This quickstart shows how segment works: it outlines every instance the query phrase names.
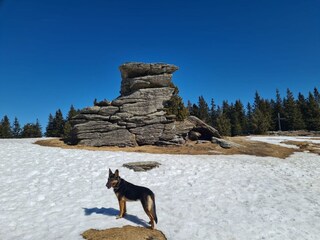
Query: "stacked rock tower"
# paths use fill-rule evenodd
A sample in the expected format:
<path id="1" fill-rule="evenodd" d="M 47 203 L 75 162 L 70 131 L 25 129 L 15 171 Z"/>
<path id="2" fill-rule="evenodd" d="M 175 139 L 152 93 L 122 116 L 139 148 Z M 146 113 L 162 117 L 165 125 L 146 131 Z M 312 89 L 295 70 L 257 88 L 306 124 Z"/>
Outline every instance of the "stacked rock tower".
<path id="1" fill-rule="evenodd" d="M 104 102 L 104 104 L 83 109 L 72 121 L 73 127 L 73 132 L 72 143 L 91 146 L 116 146 L 157 145 L 183 144 L 188 137 L 190 131 L 201 128 L 204 124 L 198 119 L 193 118 L 182 121 L 176 121 L 175 115 L 168 115 L 165 110 L 165 105 L 172 97 L 175 90 L 172 83 L 172 75 L 178 68 L 177 66 L 163 63 L 124 63 L 120 68 L 122 78 L 120 96 L 111 102 Z M 206 126 L 205 134 L 213 136 L 220 137 L 218 133 L 215 129 Z"/>

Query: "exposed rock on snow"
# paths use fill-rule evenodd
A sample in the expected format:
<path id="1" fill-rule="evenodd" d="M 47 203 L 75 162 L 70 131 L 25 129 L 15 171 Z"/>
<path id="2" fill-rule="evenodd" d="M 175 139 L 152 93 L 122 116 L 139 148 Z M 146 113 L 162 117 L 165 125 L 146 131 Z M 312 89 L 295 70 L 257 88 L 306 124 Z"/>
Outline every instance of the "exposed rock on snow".
<path id="1" fill-rule="evenodd" d="M 120 96 L 111 102 L 105 101 L 105 103 L 83 109 L 80 114 L 72 118 L 73 130 L 71 143 L 92 146 L 120 146 L 153 145 L 161 145 L 184 144 L 192 129 L 191 140 L 195 134 L 201 140 L 210 140 L 213 136 L 219 138 L 220 136 L 217 130 L 206 124 L 196 117 L 192 116 L 183 121 L 176 121 L 176 115 L 167 115 L 164 106 L 172 97 L 175 90 L 171 82 L 173 73 L 179 68 L 174 65 L 159 63 L 124 63 L 120 68 L 122 78 Z"/>
<path id="2" fill-rule="evenodd" d="M 143 162 L 132 162 L 123 164 L 123 167 L 130 168 L 128 169 L 132 169 L 136 172 L 147 171 L 160 166 L 161 164 L 155 161 L 147 161 Z"/>

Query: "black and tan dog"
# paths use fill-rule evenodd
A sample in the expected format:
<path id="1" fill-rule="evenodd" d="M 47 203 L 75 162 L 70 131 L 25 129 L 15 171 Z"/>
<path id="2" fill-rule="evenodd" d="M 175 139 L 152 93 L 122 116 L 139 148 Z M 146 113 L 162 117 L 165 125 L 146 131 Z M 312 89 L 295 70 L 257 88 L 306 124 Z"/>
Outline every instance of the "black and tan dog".
<path id="1" fill-rule="evenodd" d="M 151 228 L 154 229 L 154 221 L 157 223 L 156 207 L 155 202 L 155 197 L 153 192 L 149 189 L 145 187 L 135 185 L 126 181 L 120 177 L 118 169 L 113 173 L 109 168 L 109 174 L 108 181 L 106 185 L 107 189 L 113 188 L 118 200 L 119 204 L 120 212 L 117 218 L 121 218 L 125 215 L 126 211 L 126 201 L 135 201 L 140 200 L 142 204 L 144 210 L 150 219 Z"/>

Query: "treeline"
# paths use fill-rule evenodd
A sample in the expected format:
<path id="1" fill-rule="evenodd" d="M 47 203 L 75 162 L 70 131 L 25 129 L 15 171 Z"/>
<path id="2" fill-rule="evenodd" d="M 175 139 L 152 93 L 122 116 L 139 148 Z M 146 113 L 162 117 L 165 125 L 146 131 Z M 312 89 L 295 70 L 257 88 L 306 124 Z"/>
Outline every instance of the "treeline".
<path id="1" fill-rule="evenodd" d="M 17 117 L 15 117 L 15 118 L 12 124 L 11 124 L 9 119 L 7 115 L 5 115 L 2 119 L 0 123 L 0 138 L 33 138 L 42 137 L 42 128 L 37 118 L 36 123 L 29 123 L 25 124 L 22 128 Z"/>
<path id="2" fill-rule="evenodd" d="M 7 115 L 5 115 L 2 119 L 0 123 L 0 138 L 36 138 L 43 137 L 42 128 L 37 118 L 36 123 L 27 123 L 22 128 L 17 117 L 16 116 L 12 124 L 11 123 Z M 76 110 L 72 104 L 66 118 L 64 119 L 62 112 L 60 109 L 57 110 L 54 116 L 51 114 L 49 116 L 48 122 L 44 136 L 49 137 L 60 137 L 67 138 L 71 132 L 71 128 L 70 119 L 79 113 L 79 110 Z"/>
<path id="3" fill-rule="evenodd" d="M 51 114 L 49 115 L 48 124 L 46 128 L 45 136 L 48 137 L 56 137 L 69 138 L 72 127 L 70 121 L 71 119 L 79 113 L 79 110 L 76 110 L 72 104 L 66 117 L 67 118 L 64 118 L 61 110 L 59 109 L 56 111 L 54 116 Z"/>
<path id="4" fill-rule="evenodd" d="M 288 89 L 284 98 L 281 97 L 279 91 L 276 89 L 275 99 L 263 99 L 256 91 L 253 103 L 247 103 L 246 106 L 239 100 L 229 104 L 227 100 L 223 101 L 221 106 L 217 106 L 212 98 L 210 107 L 201 95 L 197 104 L 193 104 L 188 100 L 187 108 L 190 115 L 196 116 L 215 128 L 224 136 L 230 136 L 254 134 L 263 134 L 269 131 L 281 131 L 299 130 L 320 131 L 320 95 L 318 89 L 314 88 L 313 92 L 309 92 L 307 98 L 301 93 L 295 98 L 292 92 Z"/>

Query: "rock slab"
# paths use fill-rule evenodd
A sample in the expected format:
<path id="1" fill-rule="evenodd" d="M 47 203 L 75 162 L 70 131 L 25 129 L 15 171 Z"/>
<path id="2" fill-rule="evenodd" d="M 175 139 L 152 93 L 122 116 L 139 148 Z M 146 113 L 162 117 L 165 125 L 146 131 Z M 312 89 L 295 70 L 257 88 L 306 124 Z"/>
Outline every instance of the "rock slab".
<path id="1" fill-rule="evenodd" d="M 123 168 L 124 167 L 134 170 L 136 172 L 147 171 L 160 166 L 161 164 L 155 161 L 145 161 L 143 162 L 132 162 L 123 164 Z"/>

